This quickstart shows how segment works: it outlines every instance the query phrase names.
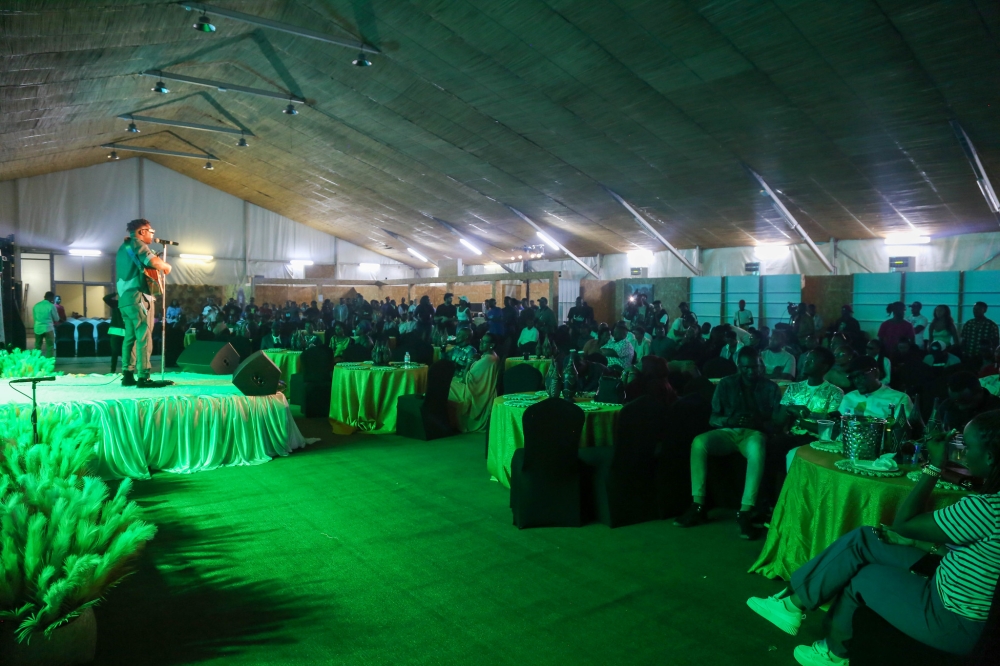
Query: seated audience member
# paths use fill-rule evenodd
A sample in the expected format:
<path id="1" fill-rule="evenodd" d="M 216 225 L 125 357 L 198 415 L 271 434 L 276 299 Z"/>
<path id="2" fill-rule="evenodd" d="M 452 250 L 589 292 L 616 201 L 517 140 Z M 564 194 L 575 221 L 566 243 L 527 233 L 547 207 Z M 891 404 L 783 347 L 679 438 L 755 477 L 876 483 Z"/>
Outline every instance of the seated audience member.
<path id="1" fill-rule="evenodd" d="M 1000 345 L 994 350 L 993 361 L 991 364 L 984 365 L 980 370 L 978 374 L 980 378 L 988 377 L 994 375 L 1000 374 Z"/>
<path id="2" fill-rule="evenodd" d="M 815 304 L 807 304 L 807 313 L 812 317 L 814 325 L 814 335 L 820 338 L 823 328 L 824 321 L 822 316 L 817 313 L 817 309 Z"/>
<path id="3" fill-rule="evenodd" d="M 176 325 L 180 323 L 183 313 L 183 312 L 178 300 L 174 299 L 166 310 L 165 317 L 166 323 L 169 325 Z"/>
<path id="4" fill-rule="evenodd" d="M 724 336 L 725 343 L 722 347 L 719 354 L 720 357 L 735 362 L 738 352 L 744 347 L 739 341 L 736 331 L 731 327 L 726 329 Z"/>
<path id="5" fill-rule="evenodd" d="M 836 411 L 839 415 L 846 416 L 852 415 L 879 418 L 888 418 L 892 407 L 897 415 L 902 404 L 908 417 L 914 414 L 913 404 L 908 395 L 890 388 L 881 383 L 879 367 L 876 360 L 868 356 L 860 356 L 853 359 L 849 367 L 849 375 L 855 390 L 846 393 L 839 407 Z"/>
<path id="6" fill-rule="evenodd" d="M 653 328 L 653 335 L 650 344 L 649 354 L 669 360 L 677 346 L 675 341 L 671 340 L 666 334 L 666 326 L 657 322 Z"/>
<path id="7" fill-rule="evenodd" d="M 921 363 L 925 355 L 918 347 L 913 340 L 903 337 L 897 343 L 891 360 L 894 367 L 901 368 Z"/>
<path id="8" fill-rule="evenodd" d="M 435 323 L 431 336 L 431 342 L 434 347 L 444 347 L 448 344 L 449 332 L 448 334 L 447 322 L 442 320 Z"/>
<path id="9" fill-rule="evenodd" d="M 888 386 L 891 380 L 891 362 L 885 347 L 880 339 L 876 338 L 866 342 L 865 353 L 866 355 L 876 360 L 880 376 L 880 380 L 883 384 Z"/>
<path id="10" fill-rule="evenodd" d="M 611 338 L 599 350 L 601 354 L 607 358 L 607 368 L 616 373 L 621 373 L 629 370 L 633 365 L 635 354 L 633 347 L 627 338 L 627 330 L 625 321 L 619 321 L 615 326 Z"/>
<path id="11" fill-rule="evenodd" d="M 637 325 L 627 334 L 627 338 L 632 346 L 634 351 L 636 360 L 634 365 L 641 370 L 641 362 L 644 356 L 649 355 L 651 346 L 652 337 L 647 333 L 642 325 Z"/>
<path id="12" fill-rule="evenodd" d="M 942 368 L 957 365 L 961 362 L 959 358 L 953 354 L 949 353 L 940 341 L 935 341 L 930 344 L 929 353 L 923 358 L 923 363 L 930 366 Z"/>
<path id="13" fill-rule="evenodd" d="M 283 348 L 283 343 L 281 337 L 281 323 L 276 321 L 271 325 L 271 329 L 269 333 L 263 336 L 260 346 L 261 350 L 274 349 L 278 349 Z"/>
<path id="14" fill-rule="evenodd" d="M 366 320 L 361 320 L 357 326 L 355 331 L 355 335 L 351 338 L 343 355 L 343 360 L 350 362 L 360 362 L 372 360 L 372 350 L 374 346 L 374 342 L 370 336 L 371 330 L 371 326 L 370 322 Z"/>
<path id="15" fill-rule="evenodd" d="M 666 360 L 652 355 L 648 355 L 642 359 L 642 369 L 637 373 L 633 372 L 631 379 L 625 387 L 625 401 L 631 401 L 643 396 L 649 396 L 656 400 L 658 407 L 667 410 L 677 400 L 677 395 L 668 378 L 668 368 Z"/>
<path id="16" fill-rule="evenodd" d="M 802 357 L 807 353 L 820 346 L 818 341 L 815 335 L 808 335 L 800 343 L 800 353 L 797 359 L 796 366 L 797 376 L 796 374 L 796 379 L 800 381 L 806 380 L 802 361 Z"/>
<path id="17" fill-rule="evenodd" d="M 341 361 L 351 340 L 350 336 L 346 332 L 345 324 L 340 321 L 336 321 L 333 327 L 333 331 L 330 339 L 329 346 L 333 351 L 334 361 Z"/>
<path id="18" fill-rule="evenodd" d="M 576 364 L 579 380 L 578 390 L 581 392 L 595 392 L 599 389 L 600 378 L 606 374 L 607 370 L 607 366 L 599 362 L 589 359 L 585 356 L 578 354 Z"/>
<path id="19" fill-rule="evenodd" d="M 487 333 L 480 342 L 481 351 L 464 370 L 456 369 L 449 393 L 449 402 L 454 403 L 457 426 L 460 432 L 477 432 L 485 430 L 488 424 L 493 402 L 496 396 L 496 388 L 499 369 L 499 360 L 494 350 L 494 341 L 491 335 Z M 458 338 L 462 337 L 462 329 L 458 329 Z"/>
<path id="20" fill-rule="evenodd" d="M 398 334 L 401 336 L 416 331 L 417 326 L 415 321 L 411 317 L 410 313 L 408 312 L 402 315 L 402 320 L 398 325 Z"/>
<path id="21" fill-rule="evenodd" d="M 814 317 L 810 315 L 806 303 L 800 303 L 795 309 L 795 313 L 793 317 L 792 326 L 795 337 L 791 342 L 800 344 L 804 341 L 806 337 L 815 335 Z"/>
<path id="22" fill-rule="evenodd" d="M 472 364 L 479 354 L 478 350 L 470 343 L 471 333 L 469 328 L 459 326 L 456 333 L 456 339 L 452 348 L 447 353 L 447 358 L 455 364 L 455 376 L 457 377 L 464 374 Z"/>
<path id="23" fill-rule="evenodd" d="M 296 350 L 303 351 L 313 347 L 320 346 L 321 342 L 318 336 L 315 334 L 312 322 L 307 321 L 304 328 L 296 332 L 293 338 L 292 348 Z"/>
<path id="24" fill-rule="evenodd" d="M 947 380 L 948 386 L 948 397 L 939 404 L 938 413 L 942 426 L 945 431 L 955 430 L 962 431 L 973 418 L 984 412 L 1000 409 L 1000 398 L 989 393 L 980 383 L 978 379 L 973 372 L 960 371 L 949 376 Z"/>
<path id="25" fill-rule="evenodd" d="M 780 391 L 775 383 L 761 376 L 759 355 L 753 347 L 744 347 L 737 355 L 738 374 L 720 379 L 712 399 L 712 415 L 709 422 L 714 430 L 697 436 L 693 441 L 691 453 L 692 506 L 673 523 L 681 527 L 690 527 L 707 522 L 705 503 L 708 455 L 720 456 L 739 451 L 748 461 L 745 485 L 741 506 L 737 519 L 741 538 L 754 539 L 760 535 L 755 523 L 760 521 L 755 511 L 758 491 L 764 474 L 766 434 L 774 429 L 780 408 Z"/>
<path id="26" fill-rule="evenodd" d="M 850 346 L 844 340 L 840 344 L 832 347 L 835 365 L 828 372 L 824 378 L 824 380 L 845 391 L 853 390 L 853 385 L 850 379 L 849 372 L 849 367 L 852 360 L 857 356 L 857 352 Z"/>
<path id="27" fill-rule="evenodd" d="M 697 325 L 692 324 L 685 331 L 685 336 L 674 353 L 673 360 L 678 361 L 688 361 L 698 365 L 704 362 L 709 353 L 708 346 L 703 337 L 701 328 Z"/>
<path id="28" fill-rule="evenodd" d="M 830 413 L 838 410 L 844 397 L 844 390 L 826 381 L 825 377 L 835 363 L 834 354 L 824 347 L 818 347 L 802 355 L 800 362 L 803 367 L 806 380 L 789 384 L 780 402 L 793 421 L 791 428 L 792 434 L 803 434 L 816 431 L 815 419 L 825 419 Z"/>
<path id="29" fill-rule="evenodd" d="M 916 334 L 912 324 L 906 318 L 906 306 L 901 300 L 888 305 L 885 311 L 892 316 L 881 324 L 877 336 L 886 350 L 894 350 L 900 338 L 914 339 Z"/>
<path id="30" fill-rule="evenodd" d="M 321 317 L 321 312 L 317 304 L 317 301 L 311 301 L 307 308 L 303 311 L 303 319 L 306 321 L 314 321 Z"/>
<path id="31" fill-rule="evenodd" d="M 1000 396 L 1000 374 L 996 375 L 992 375 L 979 379 L 980 383 L 985 390 L 994 396 Z"/>
<path id="32" fill-rule="evenodd" d="M 792 574 L 788 587 L 772 597 L 748 599 L 747 605 L 755 612 L 788 634 L 796 635 L 806 612 L 830 604 L 824 620 L 826 637 L 810 645 L 797 646 L 793 654 L 798 663 L 809 665 L 848 665 L 854 613 L 862 603 L 910 637 L 936 649 L 959 655 L 970 654 L 982 634 L 991 607 L 1000 568 L 1000 419 L 1000 411 L 990 411 L 975 417 L 965 429 L 966 463 L 972 475 L 987 479 L 980 494 L 967 495 L 949 507 L 926 512 L 930 497 L 948 460 L 947 445 L 950 436 L 938 431 L 927 444 L 930 462 L 895 514 L 892 526 L 866 526 L 850 531 Z M 943 556 L 933 576 L 913 575 L 909 570 L 929 553 Z"/>
<path id="33" fill-rule="evenodd" d="M 692 316 L 686 316 L 691 313 L 682 313 L 682 315 L 677 317 L 670 326 L 668 332 L 668 336 L 678 344 L 685 339 L 687 329 L 691 326 L 697 326 L 697 320 Z"/>
<path id="34" fill-rule="evenodd" d="M 796 361 L 794 356 L 784 348 L 786 338 L 783 332 L 775 331 L 771 337 L 767 349 L 762 352 L 760 356 L 766 377 L 772 379 L 778 379 L 795 380 Z"/>
<path id="35" fill-rule="evenodd" d="M 518 354 L 532 354 L 536 352 L 539 339 L 539 331 L 535 326 L 534 317 L 529 315 L 525 319 L 525 324 L 521 331 L 517 341 Z"/>

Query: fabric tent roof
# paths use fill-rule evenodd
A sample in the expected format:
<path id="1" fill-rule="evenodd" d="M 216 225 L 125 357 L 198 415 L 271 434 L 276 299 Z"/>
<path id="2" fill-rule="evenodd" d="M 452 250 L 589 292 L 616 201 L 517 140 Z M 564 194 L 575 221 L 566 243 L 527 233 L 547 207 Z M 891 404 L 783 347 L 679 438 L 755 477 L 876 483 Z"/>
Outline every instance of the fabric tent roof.
<path id="1" fill-rule="evenodd" d="M 217 155 L 221 161 L 209 172 L 196 160 L 158 156 L 150 159 L 248 201 L 408 263 L 407 244 L 434 257 L 461 257 L 468 263 L 507 259 L 512 249 L 539 242 L 534 230 L 503 205 L 516 206 L 579 256 L 659 247 L 602 188 L 611 188 L 640 208 L 677 247 L 716 247 L 797 240 L 741 166 L 748 163 L 768 180 L 813 239 L 864 239 L 904 230 L 939 235 L 997 229 L 948 121 L 962 122 L 988 170 L 1000 177 L 1000 4 L 983 0 L 958 2 L 899 0 L 808 1 L 488 0 L 398 2 L 394 0 L 218 0 L 220 6 L 370 44 L 381 50 L 367 69 L 350 65 L 357 51 L 208 14 L 219 31 L 205 35 L 190 28 L 198 15 L 170 2 L 22 0 L 14 9 L 0 9 L 0 180 L 99 163 L 109 142 Z M 283 115 L 284 101 L 171 82 L 168 96 L 150 92 L 155 79 L 138 75 L 149 68 L 305 97 L 298 116 Z M 140 123 L 141 134 L 130 134 L 118 116 L 127 113 L 250 130 L 250 149 L 239 149 L 230 135 Z M 436 216 L 487 250 L 476 258 Z"/>

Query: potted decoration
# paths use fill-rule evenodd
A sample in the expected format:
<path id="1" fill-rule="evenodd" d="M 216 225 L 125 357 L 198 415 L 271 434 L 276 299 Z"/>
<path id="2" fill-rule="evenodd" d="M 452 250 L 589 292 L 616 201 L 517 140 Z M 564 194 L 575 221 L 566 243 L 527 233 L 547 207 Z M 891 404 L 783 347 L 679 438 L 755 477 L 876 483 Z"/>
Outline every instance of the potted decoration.
<path id="1" fill-rule="evenodd" d="M 30 424 L 24 411 L 8 406 L 0 416 L 0 664 L 7 666 L 68 666 L 93 661 L 96 645 L 96 623 L 92 609 L 112 586 L 124 577 L 143 544 L 155 535 L 155 527 L 139 519 L 139 507 L 126 499 L 132 482 L 123 480 L 114 495 L 100 478 L 88 475 L 99 436 L 97 427 L 80 418 L 60 423 L 51 415 L 39 419 L 40 444 L 33 445 Z"/>

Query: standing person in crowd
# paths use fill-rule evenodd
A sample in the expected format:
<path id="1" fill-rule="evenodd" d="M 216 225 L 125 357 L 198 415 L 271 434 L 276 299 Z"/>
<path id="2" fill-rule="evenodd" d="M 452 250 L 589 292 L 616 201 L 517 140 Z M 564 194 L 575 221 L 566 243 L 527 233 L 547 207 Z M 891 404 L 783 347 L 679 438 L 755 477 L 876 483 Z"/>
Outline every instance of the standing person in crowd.
<path id="1" fill-rule="evenodd" d="M 67 320 L 67 316 L 61 300 L 61 296 L 55 294 L 54 299 L 54 307 L 58 314 L 59 323 L 66 322 Z"/>
<path id="2" fill-rule="evenodd" d="M 814 335 L 819 336 L 823 328 L 824 321 L 821 315 L 819 315 L 815 304 L 809 304 L 807 307 L 807 314 L 813 319 Z"/>
<path id="3" fill-rule="evenodd" d="M 965 359 L 969 364 L 977 369 L 982 365 L 984 359 L 988 359 L 994 350 L 1000 343 L 1000 329 L 997 324 L 985 316 L 988 308 L 985 302 L 980 301 L 973 306 L 973 318 L 964 324 L 962 330 L 962 347 Z"/>
<path id="4" fill-rule="evenodd" d="M 795 312 L 793 316 L 793 328 L 795 335 L 795 339 L 790 342 L 801 344 L 806 338 L 815 334 L 814 323 L 813 317 L 808 314 L 808 309 L 805 303 L 800 303 L 795 308 Z"/>
<path id="5" fill-rule="evenodd" d="M 795 380 L 796 359 L 790 352 L 785 349 L 785 336 L 783 332 L 776 330 L 771 336 L 767 349 L 759 355 L 764 369 L 765 376 L 770 379 L 776 379 Z"/>
<path id="6" fill-rule="evenodd" d="M 746 329 L 754 324 L 754 319 L 752 311 L 746 309 L 746 301 L 742 299 L 738 303 L 738 309 L 734 316 L 733 325 L 739 328 Z"/>
<path id="7" fill-rule="evenodd" d="M 338 304 L 334 309 L 334 314 L 333 318 L 335 322 L 337 322 L 347 325 L 350 313 L 345 298 L 340 298 Z"/>
<path id="8" fill-rule="evenodd" d="M 499 346 L 502 352 L 502 344 L 504 337 L 504 329 L 503 312 L 501 308 L 497 307 L 497 303 L 495 299 L 490 299 L 487 303 L 486 319 L 489 333 L 493 340 L 495 347 Z"/>
<path id="9" fill-rule="evenodd" d="M 144 270 L 152 267 L 167 276 L 171 271 L 171 266 L 155 255 L 147 246 L 156 236 L 147 219 L 135 219 L 128 223 L 127 228 L 129 235 L 117 251 L 115 264 L 120 311 L 122 315 L 125 331 L 123 349 L 128 355 L 121 385 L 142 388 L 155 388 L 173 384 L 168 381 L 159 382 L 150 380 L 152 343 L 152 331 L 155 314 L 155 298 L 151 295 Z"/>
<path id="10" fill-rule="evenodd" d="M 600 353 L 607 358 L 607 366 L 609 370 L 625 373 L 632 367 L 635 356 L 634 350 L 627 337 L 628 331 L 626 321 L 618 321 L 613 329 L 611 338 L 600 348 Z"/>
<path id="11" fill-rule="evenodd" d="M 123 341 L 125 333 L 124 324 L 119 307 L 118 295 L 115 290 L 104 296 L 103 300 L 110 310 L 111 315 L 110 326 L 108 330 L 111 356 L 111 364 L 110 373 L 114 375 L 117 371 L 119 357 L 122 356 Z"/>
<path id="12" fill-rule="evenodd" d="M 453 335 L 455 331 L 457 320 L 457 307 L 452 303 L 454 296 L 451 292 L 444 294 L 443 303 L 437 307 L 434 313 L 434 321 L 436 325 L 443 325 L 446 329 L 449 335 Z"/>
<path id="13" fill-rule="evenodd" d="M 165 318 L 167 324 L 172 326 L 180 323 L 183 315 L 182 309 L 178 300 L 174 299 L 166 309 Z"/>
<path id="14" fill-rule="evenodd" d="M 505 329 L 505 334 L 508 340 L 517 341 L 519 332 L 518 319 L 519 313 L 516 304 L 516 300 L 511 297 L 505 297 L 503 310 Z"/>
<path id="15" fill-rule="evenodd" d="M 32 310 L 35 338 L 35 349 L 41 351 L 45 348 L 42 354 L 51 358 L 55 358 L 55 327 L 59 322 L 59 316 L 54 304 L 55 298 L 54 292 L 45 292 L 42 300 L 35 304 Z"/>
<path id="16" fill-rule="evenodd" d="M 878 337 L 885 349 L 890 350 L 895 349 L 900 338 L 915 339 L 916 334 L 913 326 L 906 318 L 906 305 L 901 301 L 897 301 L 888 305 L 886 309 L 891 318 L 881 323 L 878 333 Z"/>
<path id="17" fill-rule="evenodd" d="M 535 314 L 535 318 L 536 324 L 542 333 L 547 336 L 552 335 L 555 331 L 558 323 L 556 315 L 548 306 L 548 301 L 546 297 L 543 297 L 538 300 L 539 306 Z"/>
<path id="18" fill-rule="evenodd" d="M 865 352 L 866 355 L 876 360 L 879 370 L 880 380 L 884 385 L 888 386 L 891 380 L 891 361 L 886 351 L 886 347 L 880 339 L 876 338 L 870 340 L 866 343 Z"/>
<path id="19" fill-rule="evenodd" d="M 572 329 L 582 328 L 587 322 L 586 315 L 582 297 L 577 297 L 574 306 L 570 308 L 567 314 L 567 322 Z"/>
<path id="20" fill-rule="evenodd" d="M 334 305 L 332 299 L 324 299 L 321 309 L 320 321 L 322 321 L 325 330 L 331 330 L 334 319 Z"/>
<path id="21" fill-rule="evenodd" d="M 852 346 L 856 346 L 861 336 L 861 329 L 860 324 L 857 319 L 853 317 L 853 306 L 846 304 L 841 307 L 841 316 L 830 325 L 829 330 L 832 334 L 842 334 Z"/>
<path id="22" fill-rule="evenodd" d="M 242 309 L 235 299 L 230 298 L 222 310 L 225 320 L 230 322 L 234 318 L 239 318 L 242 314 Z"/>
<path id="23" fill-rule="evenodd" d="M 400 299 L 400 302 L 397 308 L 398 313 L 401 319 L 403 319 L 403 315 L 407 314 L 409 311 L 409 307 L 406 302 L 406 298 L 404 297 Z"/>
<path id="24" fill-rule="evenodd" d="M 244 307 L 243 312 L 244 316 L 256 316 L 260 314 L 259 308 L 255 302 L 255 298 L 251 296 L 246 306 Z"/>
<path id="25" fill-rule="evenodd" d="M 321 315 L 319 307 L 317 305 L 317 301 L 311 301 L 309 305 L 305 310 L 304 315 L 304 320 L 307 322 L 315 322 Z"/>
<path id="26" fill-rule="evenodd" d="M 269 303 L 264 303 L 260 310 L 260 314 L 262 321 L 270 321 L 274 314 L 272 309 Z"/>
<path id="27" fill-rule="evenodd" d="M 469 304 L 468 297 L 463 295 L 459 297 L 459 302 L 456 308 L 455 314 L 456 318 L 456 331 L 460 328 L 471 329 L 472 323 L 473 313 Z"/>
<path id="28" fill-rule="evenodd" d="M 435 310 L 430 300 L 429 296 L 425 295 L 420 298 L 419 303 L 414 312 L 418 332 L 420 337 L 429 339 L 431 335 Z"/>
<path id="29" fill-rule="evenodd" d="M 753 347 L 744 347 L 738 354 L 738 373 L 723 378 L 719 381 L 712 399 L 712 414 L 708 423 L 715 429 L 694 438 L 691 451 L 692 506 L 673 523 L 680 527 L 692 527 L 707 522 L 707 511 L 705 507 L 708 457 L 725 455 L 735 452 L 741 453 L 748 461 L 744 491 L 740 510 L 736 515 L 741 538 L 752 540 L 758 538 L 760 517 L 756 514 L 755 507 L 764 469 L 766 451 L 765 442 L 766 434 L 774 430 L 780 407 L 780 391 L 775 383 L 761 376 L 758 353 Z"/>
<path id="30" fill-rule="evenodd" d="M 687 336 L 687 328 L 697 325 L 697 321 L 689 311 L 674 319 L 674 323 L 670 325 L 667 336 L 679 344 L 685 340 Z"/>
<path id="31" fill-rule="evenodd" d="M 215 304 L 213 297 L 207 297 L 205 305 L 202 310 L 202 321 L 206 330 L 211 330 L 214 326 L 219 315 L 219 309 Z"/>
<path id="32" fill-rule="evenodd" d="M 928 348 L 935 342 L 940 342 L 943 348 L 957 347 L 960 343 L 960 338 L 948 305 L 937 305 L 934 310 L 932 319 L 927 329 L 926 340 Z"/>
<path id="33" fill-rule="evenodd" d="M 913 343 L 920 350 L 925 350 L 924 339 L 924 332 L 927 328 L 929 324 L 928 320 L 925 316 L 921 314 L 922 307 L 922 303 L 918 301 L 914 301 L 910 306 L 911 314 L 905 318 L 913 327 L 914 331 Z"/>
<path id="34" fill-rule="evenodd" d="M 794 659 L 807 666 L 848 665 L 855 610 L 863 603 L 908 636 L 938 650 L 960 655 L 970 654 L 980 639 L 990 612 L 1000 570 L 1000 421 L 1000 411 L 990 411 L 975 417 L 965 429 L 966 465 L 974 476 L 986 479 L 980 493 L 968 495 L 948 507 L 928 512 L 924 511 L 948 461 L 948 443 L 953 433 L 937 431 L 926 442 L 930 461 L 895 514 L 892 526 L 866 526 L 850 531 L 792 574 L 788 587 L 770 598 L 750 598 L 746 603 L 756 613 L 788 634 L 796 635 L 807 612 L 830 603 L 825 619 L 826 639 L 794 648 Z M 914 575 L 910 570 L 929 553 L 944 555 L 932 577 Z"/>
<path id="35" fill-rule="evenodd" d="M 656 323 L 660 322 L 666 313 L 662 306 L 662 302 L 659 300 L 654 300 L 648 316 L 644 324 L 644 328 L 648 331 L 651 331 Z"/>

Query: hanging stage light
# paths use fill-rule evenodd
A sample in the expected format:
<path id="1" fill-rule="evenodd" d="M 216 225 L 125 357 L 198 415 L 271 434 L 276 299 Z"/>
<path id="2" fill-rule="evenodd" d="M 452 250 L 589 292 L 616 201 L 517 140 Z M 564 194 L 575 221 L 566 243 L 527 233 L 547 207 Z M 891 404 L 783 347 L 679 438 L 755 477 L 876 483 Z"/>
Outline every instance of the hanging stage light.
<path id="1" fill-rule="evenodd" d="M 128 126 L 127 131 L 131 133 L 139 133 L 140 131 L 137 127 L 134 122 L 134 119 L 130 119 L 132 120 Z"/>
<path id="2" fill-rule="evenodd" d="M 203 168 L 207 170 L 214 170 L 214 168 L 211 162 L 207 160 Z"/>
<path id="3" fill-rule="evenodd" d="M 200 32 L 209 33 L 213 33 L 216 31 L 216 27 L 211 23 L 207 15 L 203 13 L 203 15 L 198 19 L 197 23 L 192 26 L 192 28 Z"/>
<path id="4" fill-rule="evenodd" d="M 249 145 L 246 140 L 244 136 L 243 137 L 241 132 L 241 137 L 236 145 L 236 146 L 241 148 L 245 148 L 249 147 Z"/>
<path id="5" fill-rule="evenodd" d="M 116 151 L 112 146 L 112 150 L 111 153 L 106 156 L 110 160 L 118 160 L 120 159 Z"/>
<path id="6" fill-rule="evenodd" d="M 282 112 L 288 115 L 297 115 L 298 113 L 297 109 L 294 106 L 290 99 L 288 106 Z"/>
<path id="7" fill-rule="evenodd" d="M 165 85 L 162 80 L 159 80 L 151 90 L 154 92 L 161 94 L 166 94 L 170 92 L 169 90 Z"/>
<path id="8" fill-rule="evenodd" d="M 359 52 L 359 54 L 356 59 L 352 61 L 352 65 L 359 67 L 368 67 L 372 65 L 371 61 L 368 60 L 363 52 Z"/>

